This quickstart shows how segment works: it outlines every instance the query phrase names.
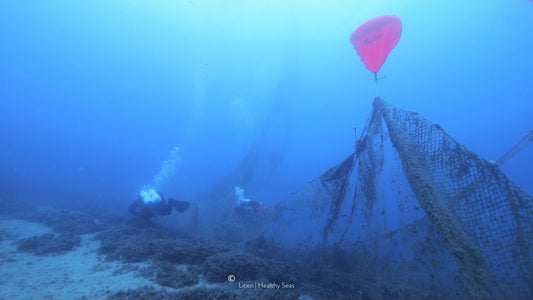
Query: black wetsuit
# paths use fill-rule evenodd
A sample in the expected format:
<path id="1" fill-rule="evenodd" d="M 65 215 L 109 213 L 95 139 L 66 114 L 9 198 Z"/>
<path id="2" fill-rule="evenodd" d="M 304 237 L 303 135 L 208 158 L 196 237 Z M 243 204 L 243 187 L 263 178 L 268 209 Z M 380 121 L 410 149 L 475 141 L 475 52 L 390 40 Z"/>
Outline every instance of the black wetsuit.
<path id="1" fill-rule="evenodd" d="M 249 200 L 247 201 L 241 201 L 234 209 L 236 214 L 241 216 L 248 215 L 254 213 L 260 212 L 260 211 L 264 210 L 264 206 L 259 202 L 254 200 Z"/>
<path id="2" fill-rule="evenodd" d="M 172 208 L 179 212 L 183 212 L 189 208 L 190 202 L 176 200 L 171 198 L 166 199 L 159 193 L 161 200 L 152 202 L 145 203 L 140 197 L 131 204 L 128 209 L 130 213 L 138 217 L 145 219 L 149 219 L 157 215 L 166 216 L 172 212 Z"/>

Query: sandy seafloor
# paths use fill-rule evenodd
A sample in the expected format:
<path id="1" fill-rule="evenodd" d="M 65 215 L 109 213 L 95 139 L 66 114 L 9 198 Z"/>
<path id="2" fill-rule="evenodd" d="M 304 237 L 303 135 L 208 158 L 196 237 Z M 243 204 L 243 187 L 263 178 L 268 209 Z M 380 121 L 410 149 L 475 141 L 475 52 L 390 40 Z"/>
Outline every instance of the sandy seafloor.
<path id="1" fill-rule="evenodd" d="M 359 300 L 382 299 L 444 299 L 443 295 L 464 298 L 462 293 L 451 294 L 423 281 L 402 280 L 397 274 L 389 279 L 371 263 L 349 251 L 333 248 L 303 250 L 282 248 L 259 236 L 242 242 L 218 241 L 162 226 L 164 222 L 144 223 L 129 215 L 95 215 L 76 211 L 38 208 L 30 204 L 14 201 L 8 201 L 0 199 L 0 300 L 23 299 L 192 299 L 270 299 L 274 300 L 349 299 Z M 228 282 L 229 273 L 236 276 L 236 282 Z M 264 284 L 267 288 L 251 288 L 255 284 Z M 283 283 L 288 288 L 272 288 Z M 223 228 L 233 228 L 231 223 Z"/>
<path id="2" fill-rule="evenodd" d="M 46 209 L 42 211 L 36 210 L 23 215 L 13 214 L 2 214 L 3 205 L 0 205 L 0 300 L 31 299 L 209 299 L 215 297 L 222 299 L 261 299 L 265 294 L 256 294 L 252 291 L 242 291 L 226 281 L 226 269 L 228 265 L 216 260 L 211 264 L 207 257 L 218 257 L 224 262 L 229 257 L 243 255 L 228 248 L 222 248 L 177 237 L 166 229 L 155 226 L 146 228 L 142 226 L 127 224 L 132 218 L 121 218 L 118 222 L 100 224 L 92 217 L 83 213 L 65 210 Z M 288 298 L 310 299 L 304 295 L 286 294 Z M 244 263 L 255 260 L 254 256 L 244 254 Z M 249 267 L 230 262 L 242 271 Z M 270 295 L 276 299 L 281 297 Z M 207 271 L 206 276 L 201 272 Z"/>
<path id="3" fill-rule="evenodd" d="M 85 234 L 81 236 L 81 245 L 61 255 L 39 256 L 24 252 L 19 252 L 14 242 L 20 239 L 54 232 L 51 228 L 39 223 L 30 222 L 23 220 L 0 220 L 0 227 L 5 237 L 0 243 L 0 299 L 104 299 L 110 294 L 129 288 L 137 288 L 154 283 L 136 274 L 134 271 L 147 263 L 126 264 L 115 261 L 106 261 L 96 253 L 100 243 L 92 239 L 95 234 Z"/>

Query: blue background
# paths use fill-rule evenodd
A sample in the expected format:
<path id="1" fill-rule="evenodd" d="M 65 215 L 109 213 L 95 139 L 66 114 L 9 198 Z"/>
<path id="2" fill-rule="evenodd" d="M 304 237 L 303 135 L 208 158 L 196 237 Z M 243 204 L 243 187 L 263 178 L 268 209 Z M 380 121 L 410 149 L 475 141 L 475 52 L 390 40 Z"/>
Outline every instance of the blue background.
<path id="1" fill-rule="evenodd" d="M 533 59 L 533 2 L 516 1 L 145 1 L 0 1 L 0 191 L 4 196 L 74 206 L 114 204 L 121 208 L 134 199 L 142 186 L 150 183 L 173 147 L 180 146 L 182 162 L 165 188 L 166 193 L 185 200 L 194 200 L 237 167 L 254 144 L 268 157 L 266 165 L 258 167 L 255 180 L 245 187 L 247 196 L 269 204 L 277 202 L 349 155 L 354 147 L 354 126 L 360 132 L 370 112 L 375 90 L 372 73 L 366 70 L 348 40 L 350 34 L 359 24 L 378 15 L 391 14 L 399 16 L 403 25 L 402 37 L 380 71 L 379 95 L 397 107 L 418 111 L 429 120 L 439 123 L 453 137 L 484 158 L 496 160 L 533 127 Z M 533 190 L 532 152 L 530 147 L 506 171 L 525 188 Z"/>

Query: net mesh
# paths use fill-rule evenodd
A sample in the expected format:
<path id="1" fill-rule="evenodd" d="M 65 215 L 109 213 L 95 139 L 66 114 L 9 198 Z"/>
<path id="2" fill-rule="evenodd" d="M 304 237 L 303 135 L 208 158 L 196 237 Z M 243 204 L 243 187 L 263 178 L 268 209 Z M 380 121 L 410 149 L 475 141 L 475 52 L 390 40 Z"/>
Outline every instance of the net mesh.
<path id="1" fill-rule="evenodd" d="M 533 209 L 531 196 L 522 191 L 501 172 L 497 164 L 484 160 L 467 149 L 444 132 L 441 127 L 426 120 L 417 115 L 392 107 L 378 98 L 375 102 L 375 109 L 380 110 L 394 146 L 399 153 L 405 173 L 418 200 L 431 221 L 444 240 L 448 248 L 456 258 L 461 275 L 465 279 L 470 295 L 479 298 L 506 297 L 510 296 L 531 295 L 532 277 L 532 254 L 531 239 L 533 235 Z"/>
<path id="2" fill-rule="evenodd" d="M 340 247 L 351 250 L 367 264 L 359 269 L 383 284 L 400 281 L 404 286 L 411 285 L 426 290 L 432 290 L 431 294 L 418 294 L 419 297 L 528 299 L 533 298 L 533 197 L 521 189 L 503 174 L 496 163 L 481 158 L 456 141 L 439 126 L 421 117 L 418 113 L 401 110 L 378 98 L 374 101 L 372 113 L 357 144 L 355 153 L 294 194 L 276 207 L 271 222 L 264 235 L 282 243 L 307 247 Z M 383 294 L 373 296 L 390 298 Z"/>

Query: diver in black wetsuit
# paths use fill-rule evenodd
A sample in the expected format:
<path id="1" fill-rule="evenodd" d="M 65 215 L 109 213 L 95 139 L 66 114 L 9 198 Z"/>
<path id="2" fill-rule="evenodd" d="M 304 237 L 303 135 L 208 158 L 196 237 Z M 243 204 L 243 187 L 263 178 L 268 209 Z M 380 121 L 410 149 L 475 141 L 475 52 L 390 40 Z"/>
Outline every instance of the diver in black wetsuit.
<path id="1" fill-rule="evenodd" d="M 148 220 L 157 215 L 164 216 L 170 215 L 173 208 L 180 213 L 185 211 L 190 207 L 190 202 L 177 200 L 170 198 L 165 198 L 160 192 L 156 192 L 152 189 L 150 190 L 141 192 L 139 196 L 129 207 L 129 212 L 134 215 L 140 218 Z"/>
<path id="2" fill-rule="evenodd" d="M 249 215 L 255 213 L 263 212 L 267 209 L 266 208 L 261 202 L 253 200 L 243 200 L 245 201 L 241 201 L 235 206 L 234 211 L 236 215 L 243 216 Z"/>

